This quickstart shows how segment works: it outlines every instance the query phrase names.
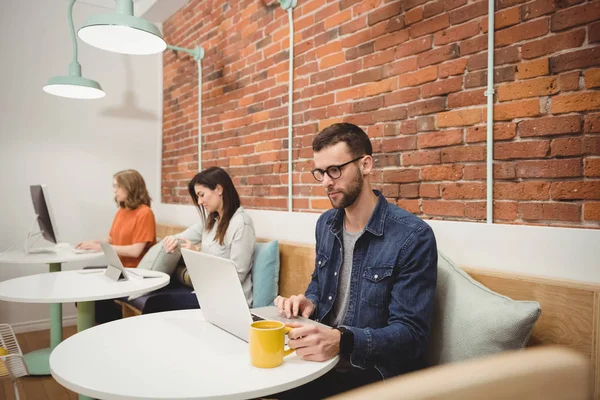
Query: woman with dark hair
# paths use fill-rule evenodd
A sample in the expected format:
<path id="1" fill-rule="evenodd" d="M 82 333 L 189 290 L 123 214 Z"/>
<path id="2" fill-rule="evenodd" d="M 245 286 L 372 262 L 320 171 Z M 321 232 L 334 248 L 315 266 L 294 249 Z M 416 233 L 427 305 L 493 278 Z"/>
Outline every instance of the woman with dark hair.
<path id="1" fill-rule="evenodd" d="M 189 183 L 188 187 L 191 198 L 202 216 L 201 222 L 192 226 L 180 234 L 164 238 L 163 245 L 165 251 L 171 252 L 178 246 L 190 249 L 195 249 L 195 245 L 201 242 L 201 252 L 233 260 L 248 304 L 252 307 L 252 274 L 254 250 L 256 239 L 252 220 L 241 205 L 239 195 L 226 171 L 218 167 L 210 167 L 195 175 Z"/>
<path id="2" fill-rule="evenodd" d="M 156 228 L 154 215 L 150 207 L 151 201 L 144 179 L 138 171 L 130 169 L 117 172 L 113 177 L 113 185 L 114 199 L 118 209 L 113 221 L 109 234 L 105 241 L 113 246 L 121 261 L 125 267 L 135 268 L 139 263 L 150 247 L 156 243 Z M 75 247 L 79 249 L 101 251 L 99 240 L 91 240 L 80 243 Z"/>

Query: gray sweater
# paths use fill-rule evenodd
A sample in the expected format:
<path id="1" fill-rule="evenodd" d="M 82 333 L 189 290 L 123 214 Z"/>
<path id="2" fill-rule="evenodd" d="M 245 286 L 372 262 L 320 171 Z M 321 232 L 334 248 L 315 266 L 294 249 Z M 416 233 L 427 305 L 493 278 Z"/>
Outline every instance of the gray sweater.
<path id="1" fill-rule="evenodd" d="M 243 207 L 239 207 L 234 214 L 230 222 L 224 238 L 224 242 L 221 246 L 216 239 L 216 236 L 218 223 L 216 223 L 210 231 L 205 229 L 205 220 L 190 227 L 184 231 L 173 236 L 183 238 L 188 240 L 195 244 L 202 243 L 201 252 L 225 258 L 230 259 L 235 263 L 237 272 L 249 307 L 251 307 L 253 302 L 252 279 L 253 258 L 256 241 L 254 228 L 252 220 Z"/>

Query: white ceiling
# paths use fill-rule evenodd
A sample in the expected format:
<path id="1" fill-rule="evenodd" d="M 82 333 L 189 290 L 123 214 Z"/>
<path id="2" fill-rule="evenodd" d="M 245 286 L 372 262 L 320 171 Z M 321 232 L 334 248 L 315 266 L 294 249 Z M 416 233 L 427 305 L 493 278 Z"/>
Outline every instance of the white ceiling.
<path id="1" fill-rule="evenodd" d="M 188 0 L 134 0 L 134 12 L 136 16 L 142 17 L 156 23 L 162 23 L 174 14 L 186 4 L 187 4 Z M 115 0 L 78 0 L 78 2 L 93 5 L 111 10 L 115 10 Z"/>

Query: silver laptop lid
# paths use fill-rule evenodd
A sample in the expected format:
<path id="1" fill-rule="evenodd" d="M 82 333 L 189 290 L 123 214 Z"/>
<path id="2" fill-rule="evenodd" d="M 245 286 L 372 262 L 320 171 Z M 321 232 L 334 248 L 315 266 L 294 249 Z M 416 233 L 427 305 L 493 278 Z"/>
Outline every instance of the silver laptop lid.
<path id="1" fill-rule="evenodd" d="M 181 251 L 193 285 L 197 298 L 205 319 L 213 324 L 245 341 L 249 341 L 249 329 L 252 319 L 242 287 L 233 261 L 199 252 L 183 248 Z"/>

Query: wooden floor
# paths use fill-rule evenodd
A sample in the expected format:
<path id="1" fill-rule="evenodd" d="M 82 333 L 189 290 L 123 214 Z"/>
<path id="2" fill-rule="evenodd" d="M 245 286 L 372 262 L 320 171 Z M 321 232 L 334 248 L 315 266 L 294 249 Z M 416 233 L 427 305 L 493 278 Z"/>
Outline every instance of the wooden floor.
<path id="1" fill-rule="evenodd" d="M 50 376 L 45 376 L 41 377 L 28 377 L 20 378 L 18 384 L 20 400 L 77 400 L 77 394 L 65 388 L 59 384 Z M 49 346 L 49 330 L 44 331 L 40 331 L 17 334 L 17 338 L 23 352 L 26 353 L 35 350 L 44 348 Z M 8 378 L 0 379 L 0 399 L 15 400 L 12 381 Z M 76 333 L 76 326 L 63 327 L 63 337 L 66 338 Z"/>

